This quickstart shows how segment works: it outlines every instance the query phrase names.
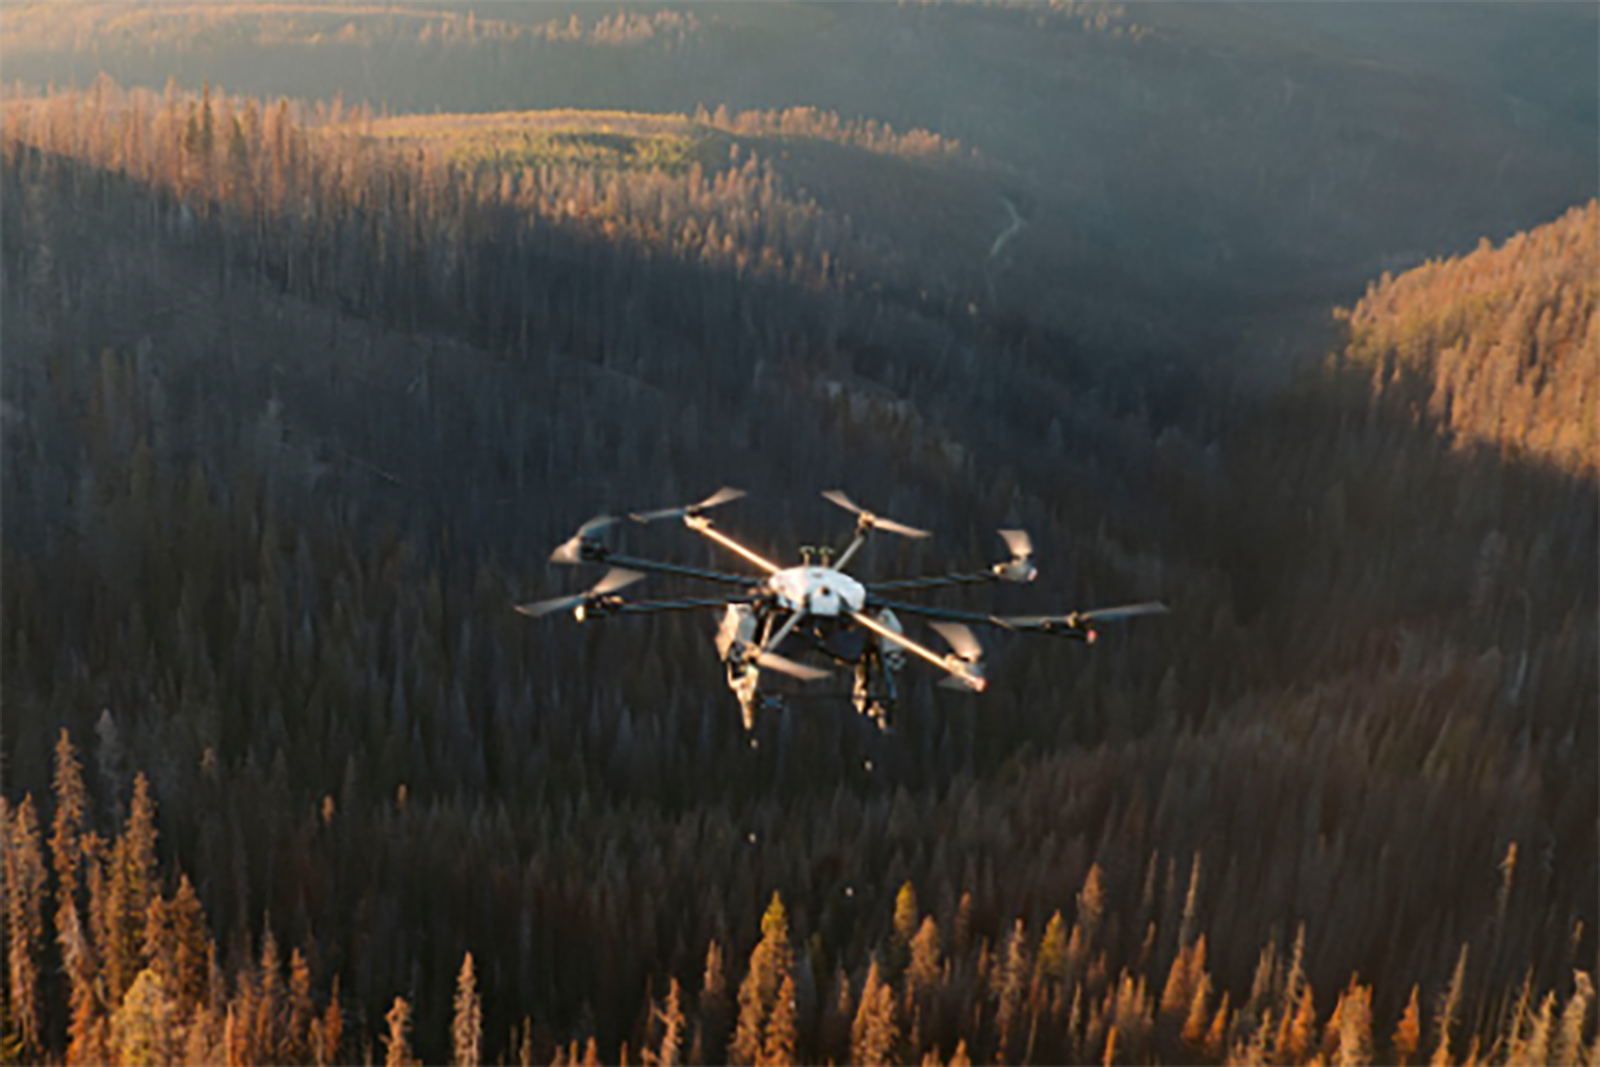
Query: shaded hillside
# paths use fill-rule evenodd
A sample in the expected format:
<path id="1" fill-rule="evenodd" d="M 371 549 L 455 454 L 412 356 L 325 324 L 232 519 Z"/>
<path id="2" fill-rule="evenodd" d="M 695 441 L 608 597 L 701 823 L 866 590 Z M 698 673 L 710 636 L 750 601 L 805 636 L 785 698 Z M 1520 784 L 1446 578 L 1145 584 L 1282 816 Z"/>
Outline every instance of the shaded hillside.
<path id="1" fill-rule="evenodd" d="M 1375 396 L 1415 398 L 1431 417 L 1463 443 L 1483 442 L 1548 460 L 1563 468 L 1593 475 L 1600 463 L 1600 205 L 1590 204 L 1492 249 L 1486 241 L 1471 255 L 1428 263 L 1395 279 L 1385 275 L 1349 314 L 1351 338 L 1343 358 L 1356 368 L 1370 369 Z"/>

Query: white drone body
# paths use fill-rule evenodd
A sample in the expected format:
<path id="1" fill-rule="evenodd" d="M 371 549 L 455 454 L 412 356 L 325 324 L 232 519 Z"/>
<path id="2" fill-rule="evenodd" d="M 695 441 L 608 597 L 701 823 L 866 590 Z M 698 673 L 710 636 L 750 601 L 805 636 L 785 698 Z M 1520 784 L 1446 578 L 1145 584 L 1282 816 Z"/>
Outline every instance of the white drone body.
<path id="1" fill-rule="evenodd" d="M 980 571 L 865 583 L 844 570 L 875 529 L 919 539 L 930 534 L 865 511 L 838 490 L 823 493 L 829 501 L 859 516 L 854 538 L 836 559 L 830 548 L 803 548 L 800 565 L 777 566 L 714 527 L 703 512 L 744 495 L 742 491 L 724 488 L 698 504 L 630 515 L 638 523 L 672 517 L 754 565 L 762 574 L 746 576 L 623 555 L 608 548 L 594 535 L 621 520 L 610 515 L 591 519 L 551 554 L 554 563 L 612 563 L 602 581 L 581 593 L 516 607 L 531 617 L 569 608 L 579 622 L 611 615 L 722 607 L 724 612 L 714 641 L 747 730 L 754 730 L 756 707 L 782 700 L 761 690 L 763 669 L 808 682 L 830 677 L 831 671 L 780 654 L 779 647 L 801 650 L 854 669 L 853 700 L 857 709 L 887 730 L 897 694 L 895 678 L 912 654 L 947 673 L 945 685 L 978 693 L 987 687 L 981 664 L 982 648 L 968 624 L 1095 641 L 1093 622 L 1166 612 L 1158 601 L 1066 615 L 1002 617 L 886 600 L 883 592 L 994 582 L 1027 583 L 1036 577 L 1030 538 L 1022 529 L 1000 530 L 1011 557 Z M 721 598 L 666 601 L 624 601 L 618 591 L 644 577 L 649 572 L 732 585 L 739 591 Z M 906 635 L 899 614 L 923 615 L 951 648 L 943 655 Z"/>
<path id="2" fill-rule="evenodd" d="M 800 565 L 777 571 L 767 578 L 766 584 L 785 608 L 793 612 L 805 612 L 818 617 L 836 618 L 843 612 L 862 611 L 866 603 L 866 589 L 859 581 L 832 567 Z"/>

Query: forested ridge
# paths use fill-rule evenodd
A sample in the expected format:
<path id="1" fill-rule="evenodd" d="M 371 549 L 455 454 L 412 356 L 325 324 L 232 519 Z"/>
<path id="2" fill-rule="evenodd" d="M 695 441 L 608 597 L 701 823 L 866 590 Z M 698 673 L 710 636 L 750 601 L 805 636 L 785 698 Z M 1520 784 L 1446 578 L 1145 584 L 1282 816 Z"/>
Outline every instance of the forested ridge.
<path id="1" fill-rule="evenodd" d="M 1565 424 L 1594 367 L 1593 205 L 1480 257 L 1539 314 L 1501 314 L 1491 375 L 1534 337 L 1519 422 L 1500 420 L 1489 447 L 1451 447 L 1484 384 L 1455 352 L 1477 333 L 1407 324 L 1471 321 L 1473 257 L 1380 284 L 1351 313 L 1346 358 L 1267 397 L 1237 388 L 1226 373 L 1098 350 L 1027 321 L 972 313 L 942 262 L 896 260 L 780 180 L 758 151 L 714 171 L 473 164 L 385 149 L 344 123 L 305 121 L 290 104 L 206 94 L 126 95 L 109 86 L 9 105 L 0 202 L 5 380 L 7 1055 L 24 1060 L 439 1061 L 449 1058 L 938 1061 L 1572 1061 L 1593 1053 L 1596 525 L 1593 445 Z M 1017 641 L 994 649 L 995 683 L 979 702 L 912 685 L 897 736 L 882 738 L 838 701 L 798 702 L 745 747 L 698 618 L 611 629 L 529 626 L 508 604 L 567 578 L 538 564 L 588 514 L 691 497 L 724 480 L 759 491 L 727 524 L 776 554 L 837 527 L 809 495 L 831 483 L 940 534 L 931 547 L 874 545 L 873 568 L 987 559 L 996 525 L 1029 527 L 1046 575 L 1015 604 L 1167 597 L 1176 613 L 1096 648 Z"/>
<path id="2" fill-rule="evenodd" d="M 1551 5 L 1534 14 L 1502 6 L 1324 10 L 1299 6 L 1194 9 L 1182 4 L 931 2 L 861 5 L 549 2 L 483 7 L 424 2 L 375 4 L 9 4 L 0 25 L 7 77 L 32 85 L 87 88 L 102 74 L 158 93 L 171 77 L 195 92 L 205 80 L 257 97 L 289 96 L 308 107 L 342 98 L 392 115 L 570 108 L 671 112 L 777 113 L 805 104 L 853 123 L 875 122 L 955 139 L 1005 171 L 964 213 L 985 228 L 978 257 L 1008 221 L 1002 194 L 1026 217 L 1026 228 L 985 264 L 984 307 L 1128 346 L 1139 343 L 1211 355 L 1239 344 L 1241 327 L 1270 351 L 1288 342 L 1372 277 L 1543 222 L 1598 192 L 1591 148 L 1596 124 L 1595 14 L 1583 5 Z M 946 221 L 930 213 L 896 237 L 942 230 Z"/>
<path id="3" fill-rule="evenodd" d="M 1600 316 L 1596 316 L 1596 290 L 1600 285 L 1600 211 L 1593 201 L 1555 222 L 1493 248 L 1487 241 L 1466 257 L 1431 262 L 1398 278 L 1383 277 L 1352 311 L 1348 360 L 1372 368 L 1375 390 L 1414 391 L 1425 405 L 1429 416 L 1466 443 L 1485 441 L 1547 459 L 1565 468 L 1592 472 L 1600 458 L 1600 349 Z"/>

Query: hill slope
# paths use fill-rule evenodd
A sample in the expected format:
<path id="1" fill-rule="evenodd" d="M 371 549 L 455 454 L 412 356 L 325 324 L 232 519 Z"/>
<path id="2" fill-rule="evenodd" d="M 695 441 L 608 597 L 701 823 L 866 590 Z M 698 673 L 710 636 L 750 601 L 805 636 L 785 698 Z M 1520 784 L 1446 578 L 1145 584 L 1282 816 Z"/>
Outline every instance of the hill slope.
<path id="1" fill-rule="evenodd" d="M 1431 262 L 1395 278 L 1384 276 L 1349 314 L 1351 338 L 1343 357 L 1354 365 L 1371 369 L 1375 391 L 1422 398 L 1428 414 L 1462 441 L 1484 441 L 1547 459 L 1563 467 L 1591 475 L 1600 469 L 1600 207 L 1593 201 L 1558 220 L 1514 237 L 1496 249 L 1486 242 L 1469 255 Z"/>

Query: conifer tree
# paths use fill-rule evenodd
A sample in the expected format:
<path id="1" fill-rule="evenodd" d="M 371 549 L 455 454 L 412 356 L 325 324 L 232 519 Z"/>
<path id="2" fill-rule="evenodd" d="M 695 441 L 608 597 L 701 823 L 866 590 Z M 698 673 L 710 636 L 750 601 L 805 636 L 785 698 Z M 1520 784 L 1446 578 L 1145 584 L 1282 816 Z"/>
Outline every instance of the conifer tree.
<path id="1" fill-rule="evenodd" d="M 295 1062 L 304 1062 L 310 1049 L 310 1029 L 316 1014 L 312 994 L 312 976 L 309 961 L 297 946 L 291 952 L 289 967 L 288 1011 L 284 1041 L 285 1059 Z"/>
<path id="2" fill-rule="evenodd" d="M 1040 943 L 1036 964 L 1037 973 L 1043 981 L 1057 987 L 1066 980 L 1068 964 L 1068 933 L 1062 914 L 1059 909 L 1052 914 Z"/>
<path id="3" fill-rule="evenodd" d="M 389 1029 L 383 1039 L 385 1054 L 385 1067 L 417 1067 L 417 1062 L 411 1051 L 410 1036 L 412 1009 L 406 998 L 397 996 L 385 1018 Z"/>
<path id="4" fill-rule="evenodd" d="M 904 971 L 909 962 L 911 942 L 916 933 L 919 917 L 916 895 L 912 884 L 908 879 L 900 888 L 896 895 L 893 917 L 892 935 L 887 961 L 887 968 L 890 982 L 896 981 Z"/>
<path id="5" fill-rule="evenodd" d="M 1186 1012 L 1192 997 L 1188 949 L 1180 945 L 1171 965 L 1168 976 L 1160 1001 L 1160 1011 L 1164 1017 L 1175 1018 Z"/>
<path id="6" fill-rule="evenodd" d="M 61 923 L 60 944 L 63 963 L 69 982 L 69 1023 L 67 1063 L 75 1064 L 99 1062 L 95 1038 L 98 1015 L 98 997 L 95 987 L 95 971 L 90 942 L 79 921 L 77 908 L 69 899 Z"/>
<path id="7" fill-rule="evenodd" d="M 1078 924 L 1083 929 L 1086 946 L 1093 947 L 1103 921 L 1106 904 L 1104 874 L 1098 863 L 1093 863 L 1086 876 L 1084 884 L 1078 895 Z"/>
<path id="8" fill-rule="evenodd" d="M 1227 1038 L 1227 1029 L 1230 1021 L 1229 1006 L 1230 993 L 1225 988 L 1216 1013 L 1201 1043 L 1203 1054 L 1209 1059 L 1219 1059 L 1223 1052 Z"/>
<path id="9" fill-rule="evenodd" d="M 796 1047 L 798 1039 L 798 1022 L 794 980 L 792 975 L 785 975 L 768 1020 L 760 1063 L 764 1067 L 792 1067 L 796 1062 Z"/>
<path id="10" fill-rule="evenodd" d="M 708 945 L 698 1008 L 699 1023 L 698 1036 L 705 1061 L 720 1060 L 728 1037 L 729 1007 L 722 949 L 714 938 Z"/>
<path id="11" fill-rule="evenodd" d="M 1336 1063 L 1343 1067 L 1363 1067 L 1372 1061 L 1370 989 L 1353 982 L 1342 998 L 1336 1013 L 1338 1021 Z"/>
<path id="12" fill-rule="evenodd" d="M 1447 1067 L 1451 1060 L 1451 1031 L 1459 1011 L 1464 990 L 1465 974 L 1468 956 L 1468 945 L 1463 943 L 1450 982 L 1443 996 L 1435 1022 L 1437 1033 L 1435 1049 L 1431 1062 L 1435 1067 Z"/>
<path id="13" fill-rule="evenodd" d="M 476 1067 L 480 1060 L 481 1032 L 481 1006 L 477 989 L 472 953 L 467 952 L 457 978 L 452 1027 L 452 1062 L 455 1067 Z"/>
<path id="14" fill-rule="evenodd" d="M 62 729 L 56 744 L 53 786 L 55 808 L 50 846 L 57 887 L 56 933 L 58 940 L 65 936 L 69 910 L 75 913 L 72 920 L 74 924 L 81 924 L 78 906 L 79 873 L 82 867 L 83 859 L 80 836 L 87 803 L 80 762 L 67 730 Z"/>
<path id="15" fill-rule="evenodd" d="M 1315 1042 L 1317 1019 L 1314 1001 L 1314 994 L 1309 982 L 1302 981 L 1297 1002 L 1291 1013 L 1286 1014 L 1284 1027 L 1280 1031 L 1277 1046 L 1278 1056 L 1300 1063 L 1311 1051 Z"/>
<path id="16" fill-rule="evenodd" d="M 340 1003 L 339 978 L 335 976 L 329 1001 L 320 1018 L 312 1023 L 310 1034 L 311 1058 L 316 1067 L 325 1067 L 338 1061 L 343 1029 L 343 1018 Z"/>
<path id="17" fill-rule="evenodd" d="M 203 908 L 187 875 L 181 875 L 176 893 L 166 911 L 172 935 L 174 969 L 172 990 L 181 1016 L 192 1012 L 207 1002 L 212 943 Z"/>
<path id="18" fill-rule="evenodd" d="M 1007 941 L 1004 958 L 995 978 L 994 989 L 996 1000 L 996 1021 L 1002 1058 L 1008 1059 L 1013 1035 L 1020 1017 L 1031 969 L 1024 923 L 1018 918 Z"/>
<path id="19" fill-rule="evenodd" d="M 282 1048 L 284 1044 L 287 999 L 282 974 L 282 964 L 278 942 L 269 922 L 263 932 L 261 953 L 255 986 L 254 1011 L 248 1018 L 251 1043 L 261 1057 L 273 1060 L 282 1059 Z"/>
<path id="20" fill-rule="evenodd" d="M 779 895 L 775 892 L 762 920 L 762 938 L 752 952 L 748 971 L 740 986 L 738 997 L 739 1013 L 730 1058 L 739 1064 L 753 1064 L 760 1057 L 767 1020 L 784 977 L 791 973 L 792 963 L 787 916 Z"/>
<path id="21" fill-rule="evenodd" d="M 870 965 L 851 1032 L 851 1062 L 866 1067 L 881 1067 L 891 1062 L 899 1035 L 895 1017 L 893 989 L 882 979 L 875 955 Z"/>
<path id="22" fill-rule="evenodd" d="M 1392 1044 L 1399 1067 L 1405 1067 L 1416 1054 L 1420 1039 L 1421 1031 L 1419 1001 L 1419 986 L 1413 985 L 1407 1005 L 1397 1025 L 1392 1038 Z"/>
<path id="23" fill-rule="evenodd" d="M 1198 920 L 1198 897 L 1202 866 L 1200 855 L 1197 851 L 1192 860 L 1191 873 L 1186 892 L 1180 925 L 1179 938 L 1179 946 L 1186 946 L 1192 943 L 1195 936 Z"/>
<path id="24" fill-rule="evenodd" d="M 1202 1047 L 1207 1035 L 1207 1028 L 1210 1018 L 1208 1004 L 1210 981 L 1209 974 L 1202 971 L 1195 983 L 1181 1035 L 1186 1045 L 1196 1050 Z"/>
<path id="25" fill-rule="evenodd" d="M 1580 971 L 1575 974 L 1575 989 L 1562 1013 L 1558 1030 L 1552 1045 L 1551 1062 L 1561 1064 L 1579 1064 L 1584 1054 L 1583 1034 L 1591 1004 L 1594 998 L 1594 986 L 1588 974 Z"/>
<path id="26" fill-rule="evenodd" d="M 36 1055 L 43 1051 L 40 1002 L 40 954 L 43 948 L 44 896 L 47 874 L 41 848 L 40 831 L 31 796 L 27 794 L 13 812 L 0 798 L 0 819 L 3 823 L 3 860 L 5 889 L 8 984 L 8 1009 L 24 1055 Z"/>
<path id="27" fill-rule="evenodd" d="M 140 772 L 135 778 L 134 793 L 125 828 L 112 850 L 105 917 L 105 940 L 101 948 L 108 1003 L 118 1004 L 137 975 L 146 966 L 145 937 L 151 901 L 157 894 L 155 875 L 155 811 L 147 778 Z"/>
<path id="28" fill-rule="evenodd" d="M 669 981 L 668 995 L 665 1005 L 657 1011 L 657 1017 L 662 1027 L 661 1039 L 653 1061 L 661 1067 L 677 1067 L 681 1062 L 685 1017 L 681 1000 L 681 990 L 677 979 L 673 977 Z"/>
<path id="29" fill-rule="evenodd" d="M 117 1063 L 131 1067 L 161 1067 L 177 1062 L 179 1049 L 173 1000 L 154 969 L 144 968 L 136 977 L 120 1005 L 112 1015 L 110 1024 L 111 1048 Z"/>
<path id="30" fill-rule="evenodd" d="M 906 985 L 908 1006 L 934 989 L 941 979 L 940 939 L 937 924 L 931 915 L 924 917 L 910 944 L 910 958 Z"/>

